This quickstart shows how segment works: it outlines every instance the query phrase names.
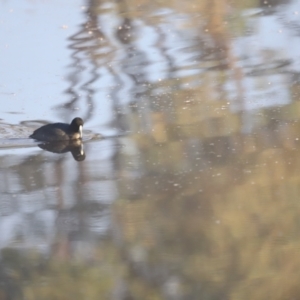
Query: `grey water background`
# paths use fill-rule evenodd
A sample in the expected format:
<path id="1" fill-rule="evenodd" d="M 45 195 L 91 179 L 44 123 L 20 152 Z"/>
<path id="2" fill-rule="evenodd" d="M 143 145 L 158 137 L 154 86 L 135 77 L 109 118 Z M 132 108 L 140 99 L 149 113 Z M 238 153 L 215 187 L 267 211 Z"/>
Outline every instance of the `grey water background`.
<path id="1" fill-rule="evenodd" d="M 299 257 L 300 179 L 299 171 L 300 107 L 299 103 L 300 79 L 300 16 L 299 1 L 230 1 L 145 1 L 54 0 L 50 1 L 0 0 L 0 282 L 0 299 L 299 299 L 300 261 Z M 34 129 L 48 122 L 69 122 L 77 116 L 85 120 L 83 145 L 86 156 L 84 161 L 77 162 L 70 153 L 57 154 L 40 149 L 35 141 L 27 138 Z"/>

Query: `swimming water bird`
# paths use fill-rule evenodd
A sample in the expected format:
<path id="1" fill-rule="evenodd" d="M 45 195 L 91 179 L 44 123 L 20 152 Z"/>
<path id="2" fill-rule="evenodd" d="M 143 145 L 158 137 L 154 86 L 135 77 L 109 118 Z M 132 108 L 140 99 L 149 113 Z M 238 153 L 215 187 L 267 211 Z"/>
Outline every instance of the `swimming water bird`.
<path id="1" fill-rule="evenodd" d="M 32 135 L 28 136 L 31 138 L 41 141 L 52 142 L 59 141 L 74 140 L 81 139 L 82 137 L 83 120 L 81 118 L 75 117 L 70 124 L 62 123 L 58 123 L 48 124 L 41 127 L 34 131 Z"/>

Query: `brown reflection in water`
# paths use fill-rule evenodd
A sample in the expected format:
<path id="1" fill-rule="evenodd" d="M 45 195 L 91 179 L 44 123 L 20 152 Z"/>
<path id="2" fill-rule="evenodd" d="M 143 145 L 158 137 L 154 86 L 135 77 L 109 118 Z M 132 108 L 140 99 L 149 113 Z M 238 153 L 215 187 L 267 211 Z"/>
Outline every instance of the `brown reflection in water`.
<path id="1" fill-rule="evenodd" d="M 299 291 L 296 279 L 291 281 L 284 279 L 292 274 L 297 277 L 300 262 L 297 258 L 299 244 L 297 236 L 300 229 L 298 219 L 299 204 L 298 197 L 300 185 L 299 168 L 300 164 L 298 139 L 300 123 L 284 123 L 274 128 L 262 127 L 261 132 L 251 135 L 232 134 L 228 136 L 204 138 L 197 142 L 193 134 L 189 135 L 183 140 L 171 140 L 164 144 L 156 143 L 148 137 L 148 143 L 137 141 L 140 156 L 126 157 L 124 164 L 139 159 L 144 168 L 142 176 L 134 178 L 135 184 L 128 184 L 129 178 L 122 179 L 124 186 L 119 186 L 123 193 L 122 200 L 116 203 L 115 218 L 119 226 L 117 234 L 125 258 L 131 271 L 130 284 L 141 281 L 146 282 L 159 290 L 174 280 L 174 287 L 179 299 L 196 299 L 200 295 L 209 295 L 209 299 L 223 299 L 225 294 L 230 299 L 264 299 L 269 292 L 277 299 L 281 299 L 285 296 L 295 296 Z M 132 197 L 132 192 L 128 187 L 141 186 L 139 196 Z M 200 154 L 193 158 L 187 154 L 189 147 Z M 269 289 L 270 285 L 275 289 L 274 293 Z M 280 281 L 280 288 L 275 288 Z"/>

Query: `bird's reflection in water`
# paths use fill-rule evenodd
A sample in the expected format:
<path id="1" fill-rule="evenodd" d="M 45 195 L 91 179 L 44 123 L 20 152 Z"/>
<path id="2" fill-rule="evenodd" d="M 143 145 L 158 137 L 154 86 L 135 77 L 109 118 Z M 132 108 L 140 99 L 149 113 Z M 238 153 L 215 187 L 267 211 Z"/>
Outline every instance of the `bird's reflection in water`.
<path id="1" fill-rule="evenodd" d="M 57 141 L 53 142 L 46 142 L 38 144 L 39 147 L 44 150 L 55 153 L 60 154 L 62 153 L 71 152 L 71 153 L 73 157 L 76 161 L 83 161 L 85 158 L 85 154 L 82 141 L 78 139 L 78 140 Z"/>

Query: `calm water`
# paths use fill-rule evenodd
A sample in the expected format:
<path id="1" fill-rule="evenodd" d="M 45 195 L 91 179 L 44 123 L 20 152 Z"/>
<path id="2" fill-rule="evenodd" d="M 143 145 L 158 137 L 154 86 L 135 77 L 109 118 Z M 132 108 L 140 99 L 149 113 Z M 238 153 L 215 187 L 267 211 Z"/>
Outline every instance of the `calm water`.
<path id="1" fill-rule="evenodd" d="M 0 300 L 87 299 L 140 300 L 186 300 L 300 299 L 300 238 L 300 10 L 299 1 L 208 1 L 104 1 L 54 0 L 50 1 L 0 0 Z M 83 145 L 61 145 L 47 151 L 28 137 L 34 129 L 48 122 L 69 122 L 77 115 L 85 120 Z M 86 158 L 76 159 L 83 150 Z"/>

